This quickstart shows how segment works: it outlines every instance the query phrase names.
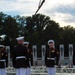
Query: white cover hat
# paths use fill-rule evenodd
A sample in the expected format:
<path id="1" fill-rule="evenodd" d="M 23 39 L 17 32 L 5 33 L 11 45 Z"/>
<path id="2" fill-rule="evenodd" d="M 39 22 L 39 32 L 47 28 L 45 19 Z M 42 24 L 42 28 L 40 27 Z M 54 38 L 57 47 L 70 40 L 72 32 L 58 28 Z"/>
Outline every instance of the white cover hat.
<path id="1" fill-rule="evenodd" d="M 17 41 L 22 40 L 25 38 L 23 37 L 25 36 L 16 38 Z"/>
<path id="2" fill-rule="evenodd" d="M 23 42 L 23 44 L 30 44 L 28 43 L 30 42 L 27 41 Z"/>
<path id="3" fill-rule="evenodd" d="M 0 45 L 0 48 L 4 48 L 5 46 L 4 45 Z"/>
<path id="4" fill-rule="evenodd" d="M 51 43 L 55 44 L 54 40 L 48 40 L 48 44 Z"/>

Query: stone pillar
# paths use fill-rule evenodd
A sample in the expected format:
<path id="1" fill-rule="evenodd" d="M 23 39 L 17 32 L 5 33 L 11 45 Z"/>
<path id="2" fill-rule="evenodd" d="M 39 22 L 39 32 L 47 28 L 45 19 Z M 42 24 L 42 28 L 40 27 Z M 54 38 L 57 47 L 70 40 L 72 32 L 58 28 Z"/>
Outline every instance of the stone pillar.
<path id="1" fill-rule="evenodd" d="M 8 66 L 12 65 L 11 64 L 10 61 L 11 63 L 10 56 L 10 46 L 6 46 L 6 51 L 8 54 Z"/>
<path id="2" fill-rule="evenodd" d="M 42 45 L 41 47 L 42 53 L 42 65 L 45 65 L 45 57 L 46 45 Z"/>
<path id="3" fill-rule="evenodd" d="M 62 43 L 59 47 L 60 53 L 60 58 L 59 62 L 62 66 L 64 63 L 64 45 Z"/>
<path id="4" fill-rule="evenodd" d="M 37 46 L 35 45 L 32 46 L 33 54 L 33 65 L 37 65 Z"/>
<path id="5" fill-rule="evenodd" d="M 73 44 L 69 44 L 69 64 L 73 64 Z"/>

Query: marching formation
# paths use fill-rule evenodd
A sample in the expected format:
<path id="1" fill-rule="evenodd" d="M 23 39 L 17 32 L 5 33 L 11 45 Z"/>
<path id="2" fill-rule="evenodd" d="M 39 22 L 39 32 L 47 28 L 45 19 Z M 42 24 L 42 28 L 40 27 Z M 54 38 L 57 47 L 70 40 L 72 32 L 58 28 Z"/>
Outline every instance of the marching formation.
<path id="1" fill-rule="evenodd" d="M 18 45 L 17 45 L 13 48 L 12 55 L 12 60 L 13 66 L 16 70 L 16 75 L 31 75 L 31 70 L 32 62 L 32 58 L 33 54 L 31 49 L 29 47 L 29 42 L 28 41 L 24 41 L 24 37 L 19 37 L 17 38 L 16 38 Z M 59 51 L 55 48 L 55 44 L 54 40 L 49 40 L 47 44 L 48 44 L 48 48 L 45 53 L 45 64 L 47 69 L 48 75 L 55 75 L 56 73 L 56 67 L 54 66 L 58 66 L 59 58 Z M 0 45 L 0 75 L 6 75 L 6 71 L 5 68 L 8 67 L 8 54 L 5 50 L 5 46 L 4 45 Z M 73 57 L 74 59 L 74 56 Z"/>

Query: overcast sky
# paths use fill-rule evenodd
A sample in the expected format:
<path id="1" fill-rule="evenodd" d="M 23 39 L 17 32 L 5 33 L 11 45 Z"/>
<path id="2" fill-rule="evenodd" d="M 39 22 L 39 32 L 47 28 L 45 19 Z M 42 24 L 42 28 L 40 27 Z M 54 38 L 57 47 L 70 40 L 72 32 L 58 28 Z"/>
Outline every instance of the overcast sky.
<path id="1" fill-rule="evenodd" d="M 75 27 L 75 0 L 45 0 L 45 2 L 41 8 L 38 13 L 40 13 L 44 14 L 48 16 L 50 16 L 51 19 L 59 23 L 61 27 L 62 25 L 62 27 L 65 26 L 70 25 L 74 27 Z M 38 6 L 40 0 L 0 0 L 0 11 L 1 11 L 5 14 L 7 14 L 13 16 L 19 15 L 24 16 L 32 16 L 35 12 L 37 10 Z"/>

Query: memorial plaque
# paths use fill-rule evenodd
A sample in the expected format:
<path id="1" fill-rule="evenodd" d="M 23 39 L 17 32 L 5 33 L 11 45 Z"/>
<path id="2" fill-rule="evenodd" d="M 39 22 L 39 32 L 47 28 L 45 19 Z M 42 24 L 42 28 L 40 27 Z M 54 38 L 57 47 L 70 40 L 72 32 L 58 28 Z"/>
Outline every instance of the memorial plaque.
<path id="1" fill-rule="evenodd" d="M 63 60 L 64 60 L 64 45 L 62 45 L 64 44 L 60 45 L 60 59 Z"/>
<path id="2" fill-rule="evenodd" d="M 62 65 L 64 64 L 64 45 L 62 43 L 60 46 L 59 44 L 60 56 L 59 64 Z"/>
<path id="3" fill-rule="evenodd" d="M 42 51 L 42 61 L 44 65 L 45 63 L 44 64 L 45 61 L 45 57 L 46 45 L 42 45 L 41 47 Z"/>
<path id="4" fill-rule="evenodd" d="M 69 60 L 73 60 L 73 44 L 69 44 Z"/>
<path id="5" fill-rule="evenodd" d="M 9 63 L 11 62 L 10 57 L 10 46 L 6 46 L 6 51 L 8 54 L 8 66 L 12 65 Z"/>
<path id="6" fill-rule="evenodd" d="M 33 65 L 37 65 L 37 46 L 35 45 L 32 46 L 33 54 Z"/>

